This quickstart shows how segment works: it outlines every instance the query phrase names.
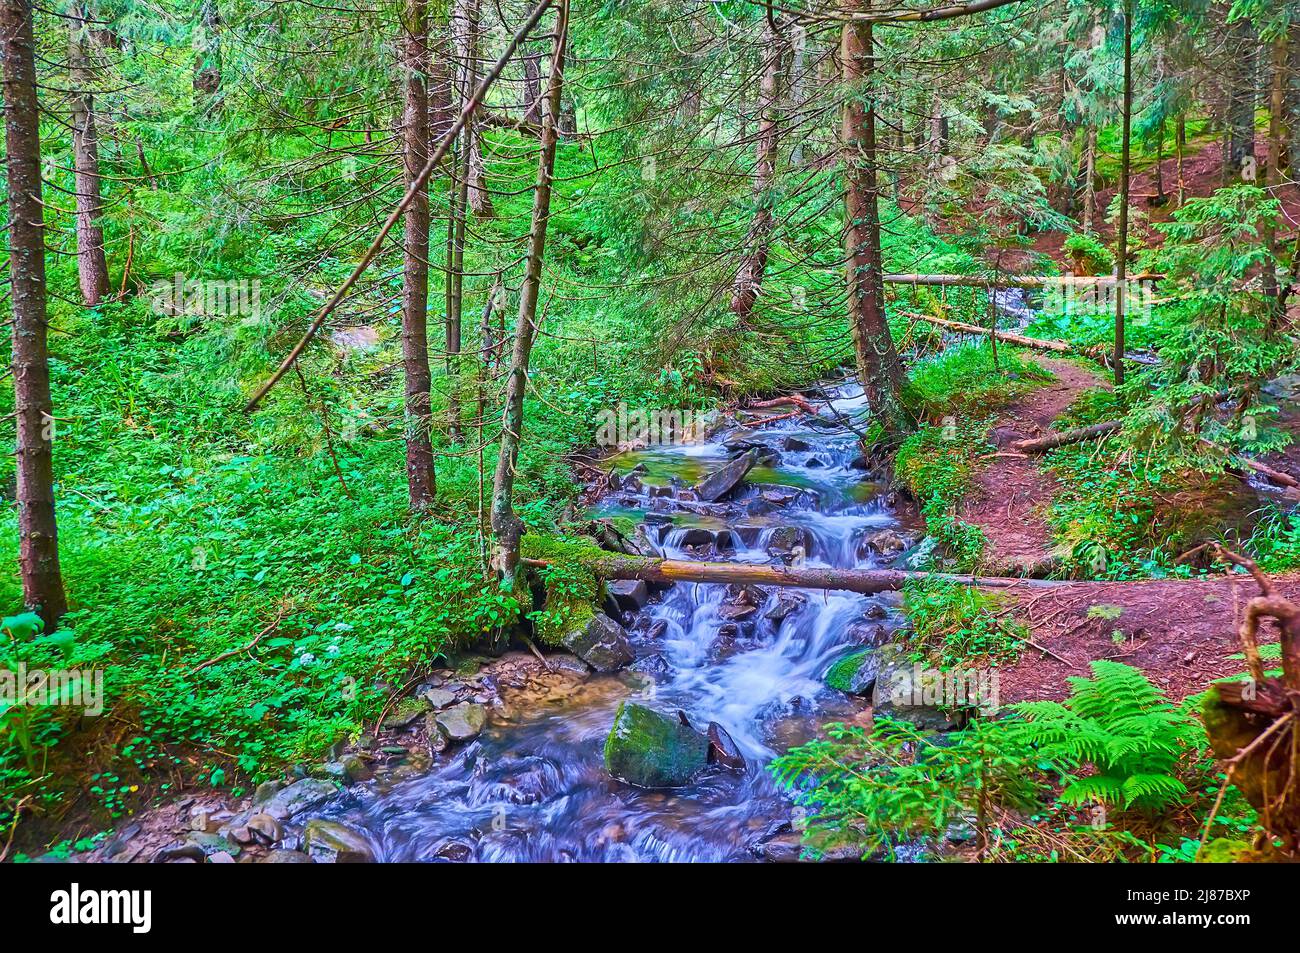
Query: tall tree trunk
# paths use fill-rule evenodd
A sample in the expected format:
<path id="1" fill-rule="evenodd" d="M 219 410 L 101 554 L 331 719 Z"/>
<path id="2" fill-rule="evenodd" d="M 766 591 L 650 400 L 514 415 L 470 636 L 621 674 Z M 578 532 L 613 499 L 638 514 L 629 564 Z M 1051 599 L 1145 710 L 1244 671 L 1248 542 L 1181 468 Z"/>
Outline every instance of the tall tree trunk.
<path id="1" fill-rule="evenodd" d="M 535 125 L 540 122 L 542 93 L 541 86 L 541 53 L 527 53 L 523 59 L 525 81 L 523 122 Z"/>
<path id="2" fill-rule="evenodd" d="M 194 90 L 213 97 L 219 90 L 221 82 L 221 41 L 220 37 L 222 22 L 217 0 L 202 0 L 200 11 L 200 33 L 198 45 L 198 53 L 193 81 Z"/>
<path id="3" fill-rule="evenodd" d="M 1185 200 L 1186 188 L 1184 165 L 1187 141 L 1186 134 L 1186 120 L 1185 115 L 1180 113 L 1176 119 L 1175 136 L 1177 187 L 1176 203 L 1180 208 Z"/>
<path id="4" fill-rule="evenodd" d="M 845 237 L 849 315 L 857 370 L 870 407 L 888 439 L 896 439 L 914 426 L 902 401 L 903 369 L 889 329 L 885 309 L 880 228 L 876 115 L 875 62 L 872 23 L 845 22 L 842 28 L 841 57 L 846 99 L 843 112 L 841 136 L 845 168 Z M 849 0 L 848 11 L 870 13 L 872 0 Z"/>
<path id="5" fill-rule="evenodd" d="M 743 326 L 749 321 L 764 278 L 774 224 L 772 185 L 774 179 L 780 132 L 778 109 L 780 69 L 784 51 L 784 44 L 779 34 L 769 26 L 765 26 L 764 63 L 759 92 L 761 116 L 757 140 L 752 192 L 755 208 L 746 241 L 744 254 L 734 284 L 731 309 Z"/>
<path id="6" fill-rule="evenodd" d="M 1117 267 L 1114 349 L 1114 380 L 1117 386 L 1124 382 L 1123 360 L 1125 347 L 1124 343 L 1129 220 L 1132 98 L 1132 0 L 1124 0 L 1123 86 L 1121 163 L 1119 193 L 1119 215 L 1116 263 Z"/>
<path id="7" fill-rule="evenodd" d="M 1257 95 L 1257 41 L 1253 24 L 1244 17 L 1231 25 L 1229 59 L 1231 65 L 1231 85 L 1228 92 L 1229 182 L 1252 176 L 1257 158 L 1255 150 L 1255 114 Z"/>
<path id="8" fill-rule="evenodd" d="M 460 94 L 462 103 L 477 85 L 478 71 L 478 52 L 480 32 L 480 0 L 460 0 L 458 7 L 458 55 L 461 64 L 462 78 L 460 85 Z M 478 218 L 490 218 L 494 211 L 485 180 L 485 168 L 482 153 L 481 123 L 474 118 L 466 126 L 463 136 L 464 164 L 468 169 L 466 184 L 468 192 L 468 206 Z"/>
<path id="9" fill-rule="evenodd" d="M 1286 142 L 1284 109 L 1286 73 L 1289 67 L 1288 34 L 1284 31 L 1271 43 L 1271 78 L 1269 104 L 1269 152 L 1264 171 L 1263 186 L 1272 198 L 1281 198 L 1276 192 L 1283 181 L 1286 158 Z M 1274 323 L 1281 317 L 1283 301 L 1279 291 L 1276 266 L 1271 262 L 1263 269 L 1262 284 L 1264 293 L 1270 302 Z M 1272 259 L 1276 254 L 1276 221 L 1271 221 L 1265 226 L 1264 237 L 1265 245 Z"/>
<path id="10" fill-rule="evenodd" d="M 72 99 L 72 138 L 75 180 L 76 230 L 79 279 L 83 302 L 87 307 L 97 307 L 108 292 L 109 284 L 103 233 L 100 221 L 103 209 L 96 118 L 91 90 L 92 78 L 85 40 L 91 17 L 81 5 L 75 5 L 70 16 L 69 64 Z"/>
<path id="11" fill-rule="evenodd" d="M 1097 203 L 1096 172 L 1097 132 L 1095 125 L 1090 122 L 1087 129 L 1084 164 L 1083 228 L 1086 233 L 1092 233 L 1095 228 L 1096 207 Z"/>
<path id="12" fill-rule="evenodd" d="M 521 523 L 513 508 L 515 474 L 524 423 L 524 405 L 531 352 L 536 335 L 535 325 L 550 208 L 561 104 L 569 9 L 568 0 L 560 0 L 554 34 L 554 44 L 545 101 L 525 273 L 522 285 L 506 393 L 498 460 L 495 473 L 491 506 L 491 527 L 495 540 L 495 565 L 505 589 L 511 591 L 519 588 Z"/>
<path id="13" fill-rule="evenodd" d="M 453 71 L 449 54 L 450 44 L 448 37 L 440 33 L 436 38 L 431 37 L 429 45 L 429 65 L 427 94 L 429 111 L 428 127 L 429 143 L 439 142 L 450 130 L 455 123 L 454 101 L 455 97 Z M 428 32 L 445 29 L 445 22 L 433 27 Z"/>
<path id="14" fill-rule="evenodd" d="M 794 25 L 791 33 L 792 57 L 788 96 L 788 113 L 793 116 L 798 115 L 804 101 L 804 94 L 807 48 L 807 31 L 802 25 Z M 795 169 L 803 165 L 804 135 L 796 136 L 789 162 Z"/>
<path id="15" fill-rule="evenodd" d="M 3 53 L 3 65 L 12 314 L 12 369 L 15 387 L 16 455 L 16 487 L 20 540 L 20 573 L 25 606 L 38 611 L 50 632 L 67 610 L 58 556 L 53 480 L 53 447 L 54 429 L 48 355 L 44 233 L 37 86 L 31 0 L 1 0 L 0 5 L 0 49 Z"/>
<path id="16" fill-rule="evenodd" d="M 425 509 L 435 500 L 436 480 L 430 433 L 430 397 L 431 379 L 427 335 L 430 212 L 427 185 L 420 188 L 405 212 L 402 329 L 402 347 L 405 381 L 405 420 L 406 464 L 410 505 L 416 511 Z M 405 106 L 403 119 L 404 169 L 407 189 L 416 183 L 428 159 L 429 137 L 428 69 L 429 65 L 427 10 L 425 0 L 408 0 L 404 25 Z"/>

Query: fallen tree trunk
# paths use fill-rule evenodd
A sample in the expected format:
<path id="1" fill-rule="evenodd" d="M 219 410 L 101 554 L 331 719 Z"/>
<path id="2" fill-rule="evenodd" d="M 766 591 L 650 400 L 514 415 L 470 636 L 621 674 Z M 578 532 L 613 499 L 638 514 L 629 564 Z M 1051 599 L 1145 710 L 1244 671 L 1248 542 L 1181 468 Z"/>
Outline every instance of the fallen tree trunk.
<path id="1" fill-rule="evenodd" d="M 1043 437 L 1016 441 L 1009 444 L 1008 449 L 1020 453 L 1041 453 L 1059 447 L 1089 439 L 1095 439 L 1118 431 L 1122 425 L 1122 421 L 1114 420 L 1060 432 L 1049 433 Z"/>
<path id="2" fill-rule="evenodd" d="M 966 333 L 990 336 L 997 340 L 1023 347 L 1065 354 L 1084 353 L 1080 349 L 1063 342 L 1031 338 L 1006 331 L 993 331 L 986 327 L 921 313 L 904 311 L 899 313 L 904 316 L 919 319 L 946 328 Z"/>
<path id="3" fill-rule="evenodd" d="M 610 555 L 583 561 L 596 576 L 606 579 L 633 579 L 657 583 L 689 582 L 731 584 L 752 584 L 799 588 L 838 590 L 867 594 L 899 590 L 910 580 L 930 579 L 984 588 L 1050 587 L 1068 584 L 1056 581 L 1022 578 L 989 577 L 901 570 L 864 570 L 678 560 Z M 535 567 L 545 567 L 551 564 L 547 560 L 526 559 L 523 564 Z"/>
<path id="4" fill-rule="evenodd" d="M 797 394 L 793 394 L 765 400 L 750 402 L 744 410 L 765 409 L 780 406 L 793 406 L 808 414 L 817 415 L 817 409 L 804 396 Z"/>

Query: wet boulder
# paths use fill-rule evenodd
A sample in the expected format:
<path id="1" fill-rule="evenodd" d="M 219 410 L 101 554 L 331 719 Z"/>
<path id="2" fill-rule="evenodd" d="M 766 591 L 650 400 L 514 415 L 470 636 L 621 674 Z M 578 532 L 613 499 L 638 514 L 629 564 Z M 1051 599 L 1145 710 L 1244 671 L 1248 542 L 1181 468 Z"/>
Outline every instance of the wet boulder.
<path id="1" fill-rule="evenodd" d="M 824 680 L 828 687 L 853 695 L 864 695 L 871 691 L 875 685 L 881 667 L 880 654 L 870 649 L 860 649 L 842 658 L 831 665 L 824 676 Z"/>
<path id="2" fill-rule="evenodd" d="M 716 502 L 731 493 L 742 481 L 758 460 L 759 452 L 756 448 L 749 450 L 736 459 L 726 464 L 706 477 L 695 488 L 695 494 L 701 500 L 707 502 Z"/>
<path id="3" fill-rule="evenodd" d="M 764 618 L 774 623 L 778 624 L 807 605 L 808 599 L 804 593 L 783 591 L 778 594 L 774 605 L 765 613 Z"/>
<path id="4" fill-rule="evenodd" d="M 721 725 L 716 722 L 711 722 L 708 726 L 706 732 L 709 748 L 708 759 L 710 763 L 716 764 L 728 770 L 743 772 L 746 768 L 746 762 L 738 746 Z"/>
<path id="5" fill-rule="evenodd" d="M 641 580 L 611 580 L 606 583 L 606 590 L 607 594 L 620 611 L 634 611 L 643 607 L 647 602 L 649 593 L 646 583 Z"/>
<path id="6" fill-rule="evenodd" d="M 563 646 L 598 672 L 612 672 L 628 664 L 635 658 L 628 634 L 622 625 L 602 613 L 594 613 L 586 622 L 563 636 L 560 642 Z"/>
<path id="7" fill-rule="evenodd" d="M 766 549 L 769 555 L 774 557 L 791 556 L 797 550 L 806 555 L 812 551 L 813 541 L 812 535 L 806 528 L 798 526 L 782 526 L 772 531 L 766 543 Z"/>
<path id="8" fill-rule="evenodd" d="M 680 787 L 688 784 L 707 766 L 710 748 L 708 738 L 688 725 L 682 714 L 671 715 L 631 702 L 623 702 L 616 713 L 613 725 L 604 745 L 605 766 L 611 776 L 634 786 L 651 789 Z"/>
<path id="9" fill-rule="evenodd" d="M 303 850 L 315 863 L 373 863 L 376 859 L 375 853 L 364 835 L 341 823 L 317 818 L 308 822 L 303 832 Z"/>
<path id="10" fill-rule="evenodd" d="M 859 548 L 859 555 L 864 556 L 869 553 L 884 558 L 892 558 L 907 549 L 908 543 L 901 533 L 893 529 L 885 528 L 865 536 Z"/>

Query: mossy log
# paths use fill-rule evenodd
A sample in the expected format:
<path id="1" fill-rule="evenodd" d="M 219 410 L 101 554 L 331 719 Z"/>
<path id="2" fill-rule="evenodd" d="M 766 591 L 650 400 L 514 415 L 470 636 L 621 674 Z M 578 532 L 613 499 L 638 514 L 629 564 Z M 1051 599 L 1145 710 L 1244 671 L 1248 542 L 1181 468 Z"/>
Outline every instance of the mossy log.
<path id="1" fill-rule="evenodd" d="M 772 586 L 847 591 L 868 594 L 899 590 L 910 580 L 928 579 L 984 588 L 1049 587 L 1067 584 L 1059 581 L 1021 578 L 986 577 L 969 575 L 897 570 L 867 570 L 680 560 L 625 556 L 609 553 L 595 557 L 585 556 L 581 560 L 585 568 L 603 579 L 634 579 L 663 584 L 679 582 L 768 585 Z M 546 567 L 551 563 L 544 559 L 526 559 L 524 564 L 535 567 Z"/>

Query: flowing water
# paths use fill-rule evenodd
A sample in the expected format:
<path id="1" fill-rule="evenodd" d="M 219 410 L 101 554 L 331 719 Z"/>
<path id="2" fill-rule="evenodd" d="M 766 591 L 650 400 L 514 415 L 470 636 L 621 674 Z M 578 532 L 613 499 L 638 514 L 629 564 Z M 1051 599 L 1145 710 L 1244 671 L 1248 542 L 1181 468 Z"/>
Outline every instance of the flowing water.
<path id="1" fill-rule="evenodd" d="M 749 593 L 759 611 L 736 610 L 737 590 L 724 585 L 676 584 L 627 618 L 639 660 L 627 671 L 575 680 L 564 690 L 520 704 L 467 745 L 440 756 L 426 773 L 389 787 L 357 785 L 326 814 L 366 834 L 380 860 L 403 861 L 439 859 L 624 861 L 753 860 L 773 833 L 788 831 L 792 806 L 765 770 L 772 757 L 811 737 L 825 721 L 851 719 L 863 703 L 824 686 L 821 678 L 833 662 L 897 618 L 896 597 L 774 589 Z M 597 503 L 593 515 L 630 514 L 639 519 L 645 538 L 666 557 L 754 562 L 801 559 L 809 566 L 871 567 L 877 558 L 863 543 L 869 535 L 900 524 L 880 486 L 862 468 L 855 433 L 838 423 L 863 413 L 861 390 L 848 384 L 831 392 L 832 409 L 688 446 L 661 446 L 624 454 L 612 461 L 620 474 L 636 473 Z M 688 788 L 648 792 L 609 778 L 601 752 L 618 704 L 628 698 L 667 712 L 681 711 L 699 728 L 716 721 L 734 740 L 748 763 L 743 773 L 712 767 Z M 693 501 L 683 489 L 753 445 L 767 455 L 730 499 L 714 505 Z"/>

